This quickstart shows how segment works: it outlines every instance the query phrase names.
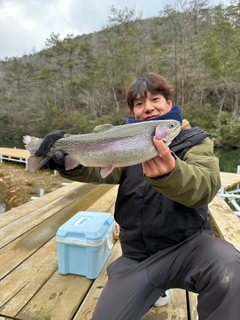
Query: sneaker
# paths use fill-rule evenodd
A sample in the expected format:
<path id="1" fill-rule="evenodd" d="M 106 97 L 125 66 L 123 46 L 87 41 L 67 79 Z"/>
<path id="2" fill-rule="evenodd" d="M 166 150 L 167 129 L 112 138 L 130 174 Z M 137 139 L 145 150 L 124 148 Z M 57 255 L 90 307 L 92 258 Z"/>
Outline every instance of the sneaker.
<path id="1" fill-rule="evenodd" d="M 160 295 L 159 299 L 155 302 L 154 306 L 159 307 L 161 307 L 167 304 L 172 298 L 173 294 L 172 289 L 167 290 L 161 297 Z"/>

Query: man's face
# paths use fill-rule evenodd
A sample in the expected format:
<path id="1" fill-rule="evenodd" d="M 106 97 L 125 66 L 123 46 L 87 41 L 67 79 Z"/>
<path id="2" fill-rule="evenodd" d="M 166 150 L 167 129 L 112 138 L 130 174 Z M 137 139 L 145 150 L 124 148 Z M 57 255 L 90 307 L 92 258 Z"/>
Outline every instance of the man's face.
<path id="1" fill-rule="evenodd" d="M 148 93 L 146 97 L 137 97 L 135 101 L 134 100 L 134 105 L 133 110 L 130 111 L 131 115 L 137 120 L 141 120 L 150 119 L 160 116 L 161 116 L 167 113 L 171 110 L 172 106 L 172 101 L 170 100 L 166 100 L 163 95 L 159 94 L 152 94 Z"/>

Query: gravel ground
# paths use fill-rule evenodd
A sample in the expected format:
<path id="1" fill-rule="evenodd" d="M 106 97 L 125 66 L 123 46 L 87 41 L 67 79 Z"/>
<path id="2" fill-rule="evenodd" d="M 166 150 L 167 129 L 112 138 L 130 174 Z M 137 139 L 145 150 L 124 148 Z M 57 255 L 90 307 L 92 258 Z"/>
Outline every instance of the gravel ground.
<path id="1" fill-rule="evenodd" d="M 2 162 L 4 163 L 0 163 L 0 213 L 10 210 L 12 207 L 16 207 L 21 205 L 29 201 L 31 201 L 31 197 L 38 197 L 40 194 L 40 189 L 44 189 L 44 194 L 48 193 L 56 189 L 61 187 L 63 182 L 72 182 L 68 180 L 63 178 L 58 174 L 54 175 L 54 172 L 50 170 L 40 170 L 34 173 L 27 171 L 24 164 L 15 163 L 6 161 Z"/>

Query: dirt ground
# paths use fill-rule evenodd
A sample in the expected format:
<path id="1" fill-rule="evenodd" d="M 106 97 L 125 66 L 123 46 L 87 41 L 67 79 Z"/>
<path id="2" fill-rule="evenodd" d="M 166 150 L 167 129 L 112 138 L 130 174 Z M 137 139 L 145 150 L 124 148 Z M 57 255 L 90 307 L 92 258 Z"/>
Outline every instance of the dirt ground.
<path id="1" fill-rule="evenodd" d="M 50 170 L 40 170 L 36 172 L 32 173 L 25 169 L 25 165 L 18 163 L 5 161 L 2 163 L 0 163 L 0 206 L 1 208 L 0 213 L 10 210 L 12 207 L 16 207 L 21 205 L 29 201 L 31 201 L 31 197 L 38 197 L 40 194 L 40 189 L 44 189 L 44 195 L 58 188 L 62 187 L 62 183 L 68 183 L 72 181 L 63 178 L 58 174 L 54 175 L 54 172 Z"/>

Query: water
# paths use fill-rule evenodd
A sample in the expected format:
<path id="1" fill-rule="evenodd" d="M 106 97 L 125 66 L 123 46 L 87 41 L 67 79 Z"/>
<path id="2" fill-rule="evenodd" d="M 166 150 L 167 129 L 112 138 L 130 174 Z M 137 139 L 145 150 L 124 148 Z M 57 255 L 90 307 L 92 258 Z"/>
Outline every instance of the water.
<path id="1" fill-rule="evenodd" d="M 215 155 L 219 158 L 220 170 L 220 171 L 225 172 L 230 172 L 235 173 L 237 172 L 237 168 L 238 164 L 240 167 L 240 149 L 235 149 L 237 150 L 231 149 L 216 149 L 215 151 Z"/>

